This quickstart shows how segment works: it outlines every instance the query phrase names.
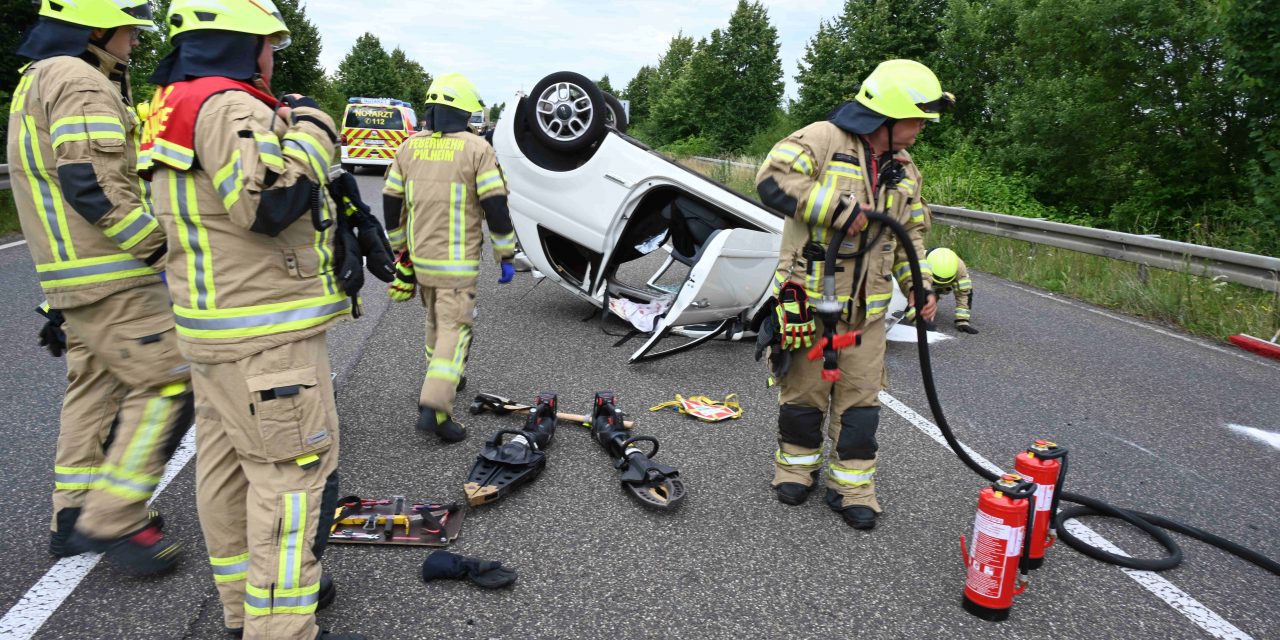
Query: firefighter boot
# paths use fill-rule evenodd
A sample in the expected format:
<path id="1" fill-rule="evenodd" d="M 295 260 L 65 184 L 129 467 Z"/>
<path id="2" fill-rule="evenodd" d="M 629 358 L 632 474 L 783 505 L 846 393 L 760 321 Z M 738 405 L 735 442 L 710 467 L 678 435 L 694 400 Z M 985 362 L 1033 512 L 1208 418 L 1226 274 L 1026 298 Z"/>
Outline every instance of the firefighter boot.
<path id="1" fill-rule="evenodd" d="M 56 529 L 51 532 L 49 550 L 50 554 L 59 558 L 75 556 L 79 551 L 68 544 L 73 533 L 75 524 L 81 512 L 81 507 L 72 507 L 59 510 L 56 515 Z"/>
<path id="2" fill-rule="evenodd" d="M 132 534 L 113 540 L 103 540 L 90 538 L 78 532 L 72 535 L 70 545 L 73 552 L 98 551 L 105 553 L 107 560 L 135 577 L 140 577 L 161 574 L 176 567 L 181 557 L 181 545 L 165 539 L 160 528 L 153 523 L 149 523 L 144 528 Z"/>
<path id="3" fill-rule="evenodd" d="M 784 482 L 779 484 L 774 487 L 778 500 L 784 504 L 795 506 L 803 504 L 807 499 L 817 481 L 818 472 L 816 469 L 811 475 L 813 481 L 807 485 L 796 482 Z"/>
<path id="4" fill-rule="evenodd" d="M 319 583 L 319 593 L 317 606 L 317 610 L 322 610 L 330 606 L 336 598 L 336 588 L 331 577 L 327 574 L 322 572 Z"/>
<path id="5" fill-rule="evenodd" d="M 420 431 L 433 433 L 445 443 L 455 443 L 464 440 L 467 434 L 463 425 L 452 420 L 446 412 L 435 410 L 429 407 L 420 407 L 420 412 L 417 427 Z"/>
<path id="6" fill-rule="evenodd" d="M 846 524 L 856 529 L 865 530 L 873 529 L 876 523 L 877 513 L 869 507 L 860 505 L 854 505 L 846 507 L 842 507 L 843 496 L 834 490 L 828 489 L 826 494 L 825 501 L 830 508 L 840 514 Z"/>

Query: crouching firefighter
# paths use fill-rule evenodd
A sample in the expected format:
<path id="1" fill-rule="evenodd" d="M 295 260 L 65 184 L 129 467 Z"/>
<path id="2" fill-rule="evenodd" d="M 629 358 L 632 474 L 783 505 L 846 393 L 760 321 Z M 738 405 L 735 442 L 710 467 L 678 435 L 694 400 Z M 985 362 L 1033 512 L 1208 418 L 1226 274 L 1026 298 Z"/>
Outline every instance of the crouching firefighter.
<path id="1" fill-rule="evenodd" d="M 289 44 L 289 30 L 270 0 L 174 0 L 166 21 L 174 50 L 160 62 L 151 80 L 159 86 L 140 162 L 152 182 L 155 212 L 172 241 L 168 280 L 181 352 L 190 361 L 197 398 L 197 507 L 227 630 L 250 639 L 361 638 L 356 634 L 331 635 L 318 629 L 314 612 L 332 599 L 332 583 L 322 578 L 319 560 L 336 501 L 339 431 L 325 337 L 326 329 L 352 312 L 347 285 L 335 272 L 336 207 L 326 193 L 326 177 L 337 140 L 333 122 L 310 98 L 290 93 L 280 105 L 269 93 L 274 51 Z"/>
<path id="2" fill-rule="evenodd" d="M 387 174 L 384 190 L 384 214 L 393 249 L 401 253 L 396 276 L 387 293 L 395 301 L 412 299 L 417 288 L 427 309 L 425 354 L 428 369 L 420 391 L 417 428 L 450 443 L 466 439 L 465 428 L 451 418 L 456 392 L 464 385 L 466 360 L 470 346 L 482 241 L 482 219 L 488 224 L 494 259 L 502 270 L 498 283 L 509 283 L 514 275 L 515 236 L 507 205 L 507 190 L 492 147 L 467 129 L 470 114 L 483 108 L 473 84 L 461 74 L 449 73 L 435 80 L 427 92 L 427 129 L 410 137 L 400 146 Z"/>
<path id="3" fill-rule="evenodd" d="M 912 302 L 918 294 L 928 296 L 923 315 L 932 319 L 936 305 L 933 293 L 913 291 L 906 251 L 884 225 L 869 221 L 864 212 L 882 212 L 905 225 L 918 255 L 924 255 L 923 237 L 927 224 L 919 171 L 906 151 L 928 120 L 935 120 L 950 100 L 931 71 L 915 61 L 893 60 L 880 64 L 863 83 L 854 100 L 838 105 L 829 120 L 813 123 L 776 144 L 757 174 L 757 190 L 765 204 L 786 214 L 779 264 L 773 286 L 778 305 L 760 335 L 775 337 L 770 360 L 777 364 L 773 373 L 780 386 L 779 439 L 773 484 L 779 501 L 796 506 L 806 500 L 818 477 L 823 446 L 823 420 L 829 419 L 828 433 L 834 444 L 826 464 L 826 503 L 854 528 L 872 529 L 881 510 L 875 494 L 879 393 L 886 384 L 884 316 L 889 305 L 895 276 Z M 860 344 L 843 338 L 860 331 Z M 922 263 L 926 288 L 930 281 L 928 266 Z"/>
<path id="4" fill-rule="evenodd" d="M 951 248 L 939 247 L 929 251 L 926 259 L 930 266 L 935 291 L 942 298 L 954 292 L 955 302 L 955 327 L 958 332 L 974 335 L 979 333 L 978 329 L 972 325 L 972 308 L 973 292 L 971 279 L 965 263 Z M 915 310 L 908 307 L 905 318 L 909 321 L 914 320 Z"/>
<path id="5" fill-rule="evenodd" d="M 108 560 L 135 575 L 155 574 L 173 567 L 180 557 L 180 546 L 165 537 L 145 506 L 160 480 L 164 466 L 191 422 L 193 406 L 188 367 L 179 355 L 167 294 L 161 280 L 166 251 L 165 233 L 144 207 L 138 181 L 134 140 L 138 125 L 132 110 L 127 65 L 140 28 L 154 28 L 148 2 L 128 0 L 83 0 L 77 3 L 42 2 L 38 21 L 16 53 L 32 60 L 23 70 L 15 90 L 9 116 L 8 155 L 18 216 L 48 304 L 41 311 L 49 320 L 41 337 L 55 355 L 67 354 L 67 381 L 55 460 L 51 553 L 62 558 L 87 550 L 105 551 Z"/>

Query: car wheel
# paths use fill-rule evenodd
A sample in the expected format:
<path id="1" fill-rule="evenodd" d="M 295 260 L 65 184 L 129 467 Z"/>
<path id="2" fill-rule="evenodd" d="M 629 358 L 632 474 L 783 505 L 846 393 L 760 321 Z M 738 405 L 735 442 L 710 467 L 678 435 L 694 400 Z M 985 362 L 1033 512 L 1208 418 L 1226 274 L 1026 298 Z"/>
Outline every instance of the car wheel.
<path id="1" fill-rule="evenodd" d="M 534 86 L 527 99 L 526 118 L 530 129 L 539 142 L 555 151 L 572 152 L 583 150 L 597 141 L 604 131 L 608 108 L 603 94 L 594 83 L 587 78 L 574 72 L 562 71 L 546 76 Z"/>
<path id="2" fill-rule="evenodd" d="M 627 130 L 629 125 L 626 115 L 626 112 L 620 100 L 610 93 L 603 92 L 607 108 L 606 125 L 611 126 L 619 132 L 624 134 Z"/>
<path id="3" fill-rule="evenodd" d="M 348 163 L 342 163 L 342 169 L 354 175 L 356 174 L 357 169 L 357 165 Z"/>

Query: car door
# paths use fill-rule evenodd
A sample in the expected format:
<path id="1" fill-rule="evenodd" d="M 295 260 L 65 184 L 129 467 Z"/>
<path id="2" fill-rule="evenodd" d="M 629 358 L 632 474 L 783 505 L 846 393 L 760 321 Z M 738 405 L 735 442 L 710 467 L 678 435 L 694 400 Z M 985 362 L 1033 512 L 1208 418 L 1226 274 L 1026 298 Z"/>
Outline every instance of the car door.
<path id="1" fill-rule="evenodd" d="M 741 228 L 718 230 L 709 238 L 668 310 L 656 320 L 651 336 L 628 360 L 633 363 L 656 358 L 686 350 L 713 338 L 727 330 L 745 310 L 753 308 L 767 292 L 776 269 L 781 240 L 780 234 Z M 673 328 L 691 325 L 708 325 L 705 333 L 690 341 L 665 350 L 656 348 L 659 342 L 670 334 Z"/>

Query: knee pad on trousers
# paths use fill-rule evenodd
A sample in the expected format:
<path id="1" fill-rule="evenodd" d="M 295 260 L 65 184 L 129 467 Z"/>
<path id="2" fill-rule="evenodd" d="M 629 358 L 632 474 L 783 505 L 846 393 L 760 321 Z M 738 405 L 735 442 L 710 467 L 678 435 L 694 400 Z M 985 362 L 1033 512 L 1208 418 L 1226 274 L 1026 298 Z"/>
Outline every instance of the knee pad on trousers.
<path id="1" fill-rule="evenodd" d="M 178 404 L 178 409 L 173 420 L 169 434 L 162 451 L 164 459 L 167 460 L 172 457 L 182 440 L 193 424 L 194 416 L 194 393 L 188 391 L 179 395 L 175 400 Z"/>
<path id="2" fill-rule="evenodd" d="M 779 441 L 810 449 L 821 449 L 824 440 L 822 430 L 823 412 L 815 407 L 789 404 L 780 405 L 778 423 Z"/>
<path id="3" fill-rule="evenodd" d="M 841 426 L 836 448 L 837 457 L 841 460 L 874 458 L 878 448 L 875 436 L 878 425 L 879 407 L 851 407 L 843 412 L 840 418 Z"/>
<path id="4" fill-rule="evenodd" d="M 339 472 L 335 469 L 326 479 L 321 499 L 319 514 L 317 520 L 317 533 L 313 545 L 313 553 L 318 562 L 321 558 L 327 546 L 329 535 L 329 531 L 333 524 L 333 520 L 339 499 Z"/>

